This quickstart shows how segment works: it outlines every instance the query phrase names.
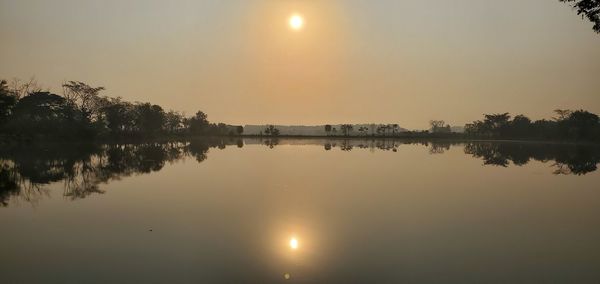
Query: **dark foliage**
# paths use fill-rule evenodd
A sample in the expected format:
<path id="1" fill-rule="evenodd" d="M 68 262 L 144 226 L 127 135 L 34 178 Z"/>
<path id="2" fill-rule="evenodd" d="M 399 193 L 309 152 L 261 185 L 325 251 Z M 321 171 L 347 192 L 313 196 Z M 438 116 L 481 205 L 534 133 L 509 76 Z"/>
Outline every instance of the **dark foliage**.
<path id="1" fill-rule="evenodd" d="M 540 120 L 532 122 L 529 118 L 523 115 L 517 115 L 511 121 L 511 117 L 508 113 L 485 115 L 484 120 L 476 121 L 466 125 L 465 130 L 466 134 L 472 137 L 499 139 L 518 139 L 541 140 L 551 140 L 600 142 L 600 120 L 598 115 L 582 110 L 573 111 L 563 110 L 555 110 L 558 116 L 552 120 Z"/>
<path id="2" fill-rule="evenodd" d="M 568 174 L 583 175 L 597 170 L 597 164 L 600 163 L 600 150 L 597 146 L 585 145 L 542 144 L 518 143 L 491 143 L 468 143 L 465 147 L 465 153 L 473 155 L 475 157 L 482 158 L 485 165 L 492 165 L 506 167 L 511 163 L 517 166 L 521 166 L 526 164 L 533 160 L 544 162 L 548 161 L 552 161 L 555 168 L 554 174 Z"/>
<path id="3" fill-rule="evenodd" d="M 595 32 L 600 33 L 600 0 L 559 0 L 562 2 L 572 3 L 573 8 L 577 10 L 577 14 L 588 19 L 594 24 L 593 28 Z"/>
<path id="4" fill-rule="evenodd" d="M 35 143 L 28 145 L 0 146 L 0 206 L 7 206 L 10 199 L 16 198 L 34 203 L 49 194 L 47 184 L 58 182 L 64 186 L 63 196 L 71 200 L 82 199 L 94 194 L 103 194 L 102 184 L 129 176 L 159 171 L 168 163 L 189 157 L 201 162 L 206 161 L 210 149 L 223 149 L 230 145 L 236 147 L 243 147 L 245 143 L 257 143 L 273 149 L 282 142 L 279 137 L 260 138 L 255 140 L 244 141 L 236 138 L 212 138 L 194 138 L 186 142 L 152 143 L 116 143 L 101 145 L 90 143 L 67 144 L 63 143 Z M 507 167 L 511 165 L 522 166 L 533 160 L 552 164 L 554 174 L 564 174 L 583 175 L 597 170 L 597 166 L 600 161 L 600 148 L 594 145 L 548 144 L 507 142 L 503 143 L 491 142 L 465 143 L 464 152 L 483 160 L 484 165 Z M 339 149 L 343 151 L 352 151 L 360 149 L 377 149 L 383 151 L 396 152 L 402 145 L 417 144 L 428 147 L 431 154 L 442 154 L 453 146 L 463 145 L 455 141 L 398 140 L 390 139 L 339 139 L 322 141 L 325 150 Z"/>
<path id="5" fill-rule="evenodd" d="M 267 125 L 267 126 L 264 131 L 264 134 L 268 136 L 279 136 L 280 134 L 280 130 L 273 125 Z"/>
<path id="6" fill-rule="evenodd" d="M 342 124 L 340 127 L 341 130 L 344 136 L 349 136 L 349 135 L 352 131 L 353 130 L 353 126 L 350 124 Z"/>
<path id="7" fill-rule="evenodd" d="M 113 144 L 101 146 L 91 143 L 64 144 L 60 143 L 35 143 L 25 146 L 10 146 L 0 147 L 0 206 L 7 206 L 9 199 L 17 196 L 29 202 L 33 202 L 47 194 L 46 185 L 57 182 L 62 182 L 64 186 L 63 196 L 73 200 L 84 198 L 92 194 L 101 194 L 105 192 L 100 189 L 101 184 L 116 179 L 137 174 L 144 174 L 161 170 L 166 163 L 181 159 L 189 155 L 201 163 L 207 158 L 206 154 L 211 147 L 224 148 L 226 144 L 237 145 L 238 141 L 225 141 L 221 139 L 212 138 L 195 140 L 188 143 L 175 142 L 171 143 Z"/>
<path id="8" fill-rule="evenodd" d="M 10 92 L 8 88 L 7 83 L 4 79 L 0 83 L 0 126 L 11 114 L 13 109 L 17 102 L 17 97 Z"/>
<path id="9" fill-rule="evenodd" d="M 12 87 L 7 86 L 7 82 L 3 80 L 0 84 L 0 128 L 3 138 L 11 137 L 18 139 L 36 140 L 49 138 L 54 139 L 90 139 L 106 137 L 121 138 L 154 137 L 160 135 L 211 135 L 215 136 L 226 135 L 238 135 L 243 133 L 243 127 L 211 123 L 207 119 L 207 115 L 200 111 L 193 117 L 187 118 L 175 111 L 165 111 L 162 107 L 148 103 L 132 103 L 124 101 L 119 98 L 112 98 L 100 96 L 100 92 L 104 91 L 104 87 L 92 87 L 82 82 L 70 81 L 63 85 L 64 91 L 62 96 L 45 91 L 41 91 L 30 82 Z"/>

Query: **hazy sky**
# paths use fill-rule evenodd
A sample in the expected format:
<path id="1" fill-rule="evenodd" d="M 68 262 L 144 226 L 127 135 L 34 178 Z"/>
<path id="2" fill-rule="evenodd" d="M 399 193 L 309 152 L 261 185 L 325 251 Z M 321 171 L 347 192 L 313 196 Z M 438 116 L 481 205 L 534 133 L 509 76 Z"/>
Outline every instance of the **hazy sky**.
<path id="1" fill-rule="evenodd" d="M 282 124 L 365 123 L 371 122 L 396 123 L 408 128 L 425 128 L 430 119 L 444 119 L 453 124 L 461 124 L 480 118 L 483 113 L 500 112 L 525 113 L 534 118 L 550 117 L 555 108 L 586 109 L 600 114 L 600 35 L 593 32 L 591 23 L 582 19 L 567 5 L 556 0 L 413 0 L 409 1 L 323 0 L 152 1 L 148 0 L 0 0 L 0 78 L 27 78 L 34 76 L 46 87 L 60 94 L 60 84 L 66 80 L 77 80 L 107 87 L 105 95 L 122 97 L 132 101 L 147 101 L 190 114 L 203 109 L 209 116 L 209 120 L 237 124 L 271 123 Z M 287 21 L 294 12 L 304 16 L 305 25 L 301 31 L 291 31 Z"/>

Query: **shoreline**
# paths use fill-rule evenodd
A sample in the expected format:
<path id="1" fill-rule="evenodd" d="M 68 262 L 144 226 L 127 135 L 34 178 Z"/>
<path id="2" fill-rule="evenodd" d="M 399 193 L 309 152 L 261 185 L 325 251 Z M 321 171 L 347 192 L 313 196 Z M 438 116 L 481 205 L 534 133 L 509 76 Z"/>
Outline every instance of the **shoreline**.
<path id="1" fill-rule="evenodd" d="M 100 137 L 93 139 L 65 139 L 54 137 L 34 137 L 17 139 L 6 137 L 0 137 L 0 146 L 21 145 L 32 145 L 61 143 L 72 144 L 122 144 L 152 143 L 187 142 L 193 140 L 220 140 L 249 139 L 272 140 L 329 140 L 333 141 L 356 140 L 368 141 L 383 140 L 404 141 L 427 142 L 444 142 L 465 143 L 469 142 L 486 143 L 506 143 L 541 144 L 577 145 L 588 146 L 600 146 L 599 142 L 584 141 L 547 140 L 527 139 L 494 138 L 487 139 L 479 137 L 467 137 L 462 134 L 440 135 L 407 135 L 385 136 L 334 136 L 312 135 L 280 135 L 276 136 L 256 135 L 245 135 L 165 135 L 138 137 Z"/>

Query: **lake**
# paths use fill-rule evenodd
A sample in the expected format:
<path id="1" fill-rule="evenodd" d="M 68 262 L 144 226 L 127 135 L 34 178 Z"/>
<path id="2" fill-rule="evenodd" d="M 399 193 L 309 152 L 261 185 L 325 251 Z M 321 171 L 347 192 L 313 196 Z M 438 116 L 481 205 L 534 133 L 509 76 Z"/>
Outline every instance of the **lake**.
<path id="1" fill-rule="evenodd" d="M 2 226 L 0 248 L 0 283 L 600 283 L 600 172 L 595 169 L 600 161 L 600 148 L 595 146 L 506 142 L 470 142 L 378 140 L 271 139 L 211 139 L 186 142 L 95 145 L 37 145 L 26 148 L 6 147 L 0 151 L 0 222 Z"/>

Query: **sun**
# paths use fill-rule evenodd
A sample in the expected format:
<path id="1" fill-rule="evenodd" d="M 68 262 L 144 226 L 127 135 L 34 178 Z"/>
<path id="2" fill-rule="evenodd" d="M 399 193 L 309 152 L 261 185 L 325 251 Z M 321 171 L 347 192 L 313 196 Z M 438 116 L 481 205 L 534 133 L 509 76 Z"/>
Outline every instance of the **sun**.
<path id="1" fill-rule="evenodd" d="M 297 14 L 295 14 L 290 17 L 289 22 L 290 27 L 295 30 L 301 30 L 304 24 L 304 21 L 301 15 Z"/>
<path id="2" fill-rule="evenodd" d="M 298 240 L 295 238 L 291 238 L 289 244 L 291 249 L 294 250 L 298 249 L 299 245 Z"/>

